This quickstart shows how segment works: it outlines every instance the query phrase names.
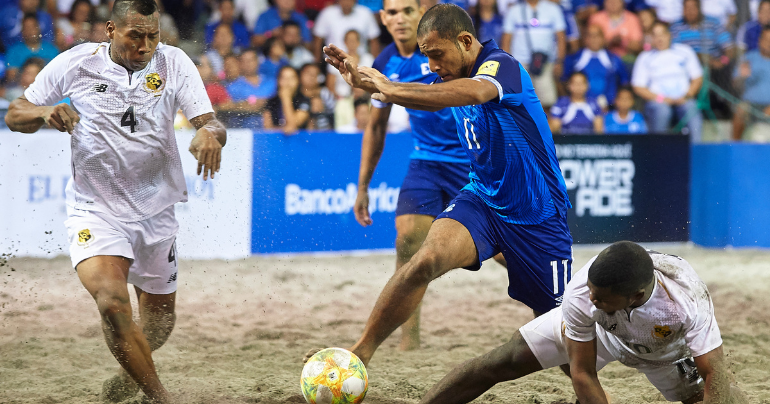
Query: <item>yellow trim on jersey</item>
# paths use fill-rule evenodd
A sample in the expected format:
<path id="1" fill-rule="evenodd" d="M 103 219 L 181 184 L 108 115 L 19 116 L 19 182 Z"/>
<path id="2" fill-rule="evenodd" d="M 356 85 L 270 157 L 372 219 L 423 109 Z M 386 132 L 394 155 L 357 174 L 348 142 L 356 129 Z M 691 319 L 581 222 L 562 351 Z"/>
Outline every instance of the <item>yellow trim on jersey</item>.
<path id="1" fill-rule="evenodd" d="M 101 47 L 104 47 L 103 43 L 102 45 L 101 43 L 91 55 L 93 56 L 94 55 L 98 52 Z"/>
<path id="2" fill-rule="evenodd" d="M 481 65 L 478 71 L 477 70 L 477 75 L 480 74 L 494 76 L 497 74 L 499 67 L 500 63 L 496 61 L 487 61 Z"/>

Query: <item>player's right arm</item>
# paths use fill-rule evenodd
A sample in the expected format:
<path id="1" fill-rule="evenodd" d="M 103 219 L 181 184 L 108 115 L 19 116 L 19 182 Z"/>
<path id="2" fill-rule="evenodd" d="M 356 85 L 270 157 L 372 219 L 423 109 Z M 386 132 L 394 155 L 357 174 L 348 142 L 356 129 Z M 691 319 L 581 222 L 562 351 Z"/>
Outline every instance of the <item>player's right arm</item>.
<path id="1" fill-rule="evenodd" d="M 80 120 L 79 116 L 68 104 L 64 103 L 58 104 L 54 106 L 38 106 L 30 102 L 23 95 L 10 103 L 8 112 L 5 117 L 5 121 L 8 128 L 14 131 L 25 133 L 33 133 L 40 129 L 43 125 L 47 125 L 56 129 L 62 132 L 66 131 L 71 134 L 75 126 Z"/>
<path id="2" fill-rule="evenodd" d="M 604 391 L 600 384 L 596 368 L 597 352 L 596 339 L 587 342 L 575 341 L 568 337 L 565 337 L 566 346 L 569 358 L 570 373 L 574 390 L 578 399 L 581 404 L 608 404 Z"/>
<path id="3" fill-rule="evenodd" d="M 354 207 L 354 213 L 357 221 L 363 226 L 367 226 L 372 224 L 372 220 L 369 212 L 369 201 L 368 190 L 372 177 L 383 151 L 385 142 L 386 131 L 391 109 L 391 105 L 385 105 L 381 108 L 372 106 L 370 119 L 365 129 L 362 140 L 361 159 L 359 172 L 358 191 Z"/>

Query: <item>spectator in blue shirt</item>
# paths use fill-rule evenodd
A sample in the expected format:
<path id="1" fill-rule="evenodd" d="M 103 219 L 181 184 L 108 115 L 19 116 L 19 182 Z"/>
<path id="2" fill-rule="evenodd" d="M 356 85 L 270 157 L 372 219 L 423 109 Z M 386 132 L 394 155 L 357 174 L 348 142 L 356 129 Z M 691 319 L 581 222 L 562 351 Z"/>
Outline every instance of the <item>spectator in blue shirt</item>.
<path id="1" fill-rule="evenodd" d="M 15 81 L 17 73 L 26 60 L 31 57 L 38 57 L 42 59 L 47 63 L 51 61 L 54 57 L 58 55 L 59 51 L 51 41 L 41 39 L 40 30 L 37 18 L 34 14 L 26 14 L 22 22 L 22 34 L 23 42 L 17 43 L 9 48 L 7 54 L 7 64 L 8 68 L 7 73 L 9 81 Z"/>
<path id="2" fill-rule="evenodd" d="M 296 0 L 275 0 L 275 6 L 270 8 L 259 16 L 254 29 L 254 35 L 252 39 L 252 45 L 259 47 L 263 46 L 267 39 L 278 34 L 284 22 L 289 21 L 294 21 L 300 26 L 302 34 L 302 38 L 305 43 L 310 43 L 312 40 L 312 36 L 307 18 L 296 10 Z"/>
<path id="3" fill-rule="evenodd" d="M 39 9 L 40 4 L 40 0 L 18 0 L 18 3 L 14 1 L 0 8 L 0 37 L 7 48 L 19 42 L 22 42 L 22 21 L 25 15 L 33 14 L 37 17 L 43 39 L 52 42 L 55 40 L 54 31 L 54 24 L 52 16 L 44 11 Z"/>
<path id="4" fill-rule="evenodd" d="M 277 90 L 277 83 L 275 79 L 260 76 L 257 72 L 259 68 L 258 54 L 255 50 L 250 49 L 243 52 L 240 56 L 228 55 L 225 59 L 226 89 L 236 107 L 228 120 L 228 127 L 247 128 L 262 128 L 262 112 L 267 100 L 275 95 Z"/>
<path id="5" fill-rule="evenodd" d="M 286 49 L 280 37 L 270 37 L 263 47 L 263 58 L 261 58 L 258 72 L 261 77 L 277 80 L 279 74 L 279 70 L 289 62 L 286 55 Z"/>
<path id="6" fill-rule="evenodd" d="M 476 29 L 479 41 L 485 42 L 491 39 L 500 44 L 503 33 L 503 27 L 504 17 L 498 12 L 497 0 L 478 0 L 478 3 L 474 6 L 471 14 L 473 17 L 473 22 Z"/>
<path id="7" fill-rule="evenodd" d="M 618 87 L 628 85 L 630 81 L 629 73 L 619 56 L 606 50 L 605 45 L 604 33 L 598 25 L 590 25 L 585 32 L 585 42 L 586 48 L 574 54 L 568 56 L 565 60 L 562 81 L 566 81 L 575 72 L 582 72 L 588 80 L 589 88 L 587 95 L 595 98 L 601 107 L 606 110 L 608 105 L 613 105 Z"/>
<path id="8" fill-rule="evenodd" d="M 757 20 L 748 21 L 740 27 L 736 35 L 736 42 L 739 49 L 744 52 L 755 50 L 758 48 L 759 39 L 763 30 L 764 29 L 770 27 L 770 0 L 763 0 L 758 4 Z"/>
<path id="9" fill-rule="evenodd" d="M 690 46 L 699 56 L 702 60 L 708 56 L 709 64 L 712 69 L 720 69 L 726 66 L 734 55 L 732 41 L 730 36 L 718 19 L 704 15 L 701 10 L 701 0 L 683 0 L 683 18 L 670 26 L 671 43 L 682 43 Z"/>
<path id="10" fill-rule="evenodd" d="M 251 35 L 247 27 L 235 19 L 235 8 L 232 0 L 220 0 L 219 5 L 219 9 L 221 17 L 220 21 L 208 24 L 205 29 L 205 41 L 207 46 L 211 46 L 216 28 L 222 24 L 229 25 L 234 37 L 234 46 L 240 48 L 245 48 L 249 47 L 251 39 Z"/>
<path id="11" fill-rule="evenodd" d="M 770 27 L 763 29 L 760 37 L 758 49 L 747 53 L 735 73 L 734 78 L 736 87 L 744 89 L 742 98 L 743 102 L 738 107 L 735 112 L 733 122 L 733 140 L 741 140 L 746 125 L 758 117 L 748 112 L 749 106 L 756 111 L 761 111 L 765 116 L 765 121 L 770 121 Z"/>
<path id="12" fill-rule="evenodd" d="M 560 97 L 551 109 L 551 116 L 549 120 L 549 125 L 553 133 L 570 134 L 602 134 L 604 127 L 602 110 L 594 98 L 586 95 L 588 90 L 589 85 L 585 74 L 579 72 L 575 72 L 570 76 L 567 86 L 570 96 Z"/>
<path id="13" fill-rule="evenodd" d="M 632 134 L 647 133 L 648 131 L 644 117 L 639 111 L 632 110 L 634 103 L 634 95 L 630 87 L 621 87 L 617 93 L 615 104 L 615 110 L 606 115 L 604 119 L 604 132 L 607 134 Z"/>

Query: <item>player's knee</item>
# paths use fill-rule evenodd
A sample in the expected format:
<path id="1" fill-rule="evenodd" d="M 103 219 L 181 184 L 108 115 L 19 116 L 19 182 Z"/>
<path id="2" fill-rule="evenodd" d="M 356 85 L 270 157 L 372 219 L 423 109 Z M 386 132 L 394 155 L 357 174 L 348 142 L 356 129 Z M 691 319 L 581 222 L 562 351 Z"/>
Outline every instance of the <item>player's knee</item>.
<path id="1" fill-rule="evenodd" d="M 402 267 L 405 271 L 404 276 L 417 283 L 426 284 L 433 280 L 440 271 L 439 265 L 440 261 L 440 256 L 437 252 L 430 249 L 422 249 L 409 261 L 409 264 Z"/>
<path id="2" fill-rule="evenodd" d="M 425 239 L 425 235 L 420 232 L 411 231 L 409 232 L 405 232 L 399 231 L 396 240 L 396 250 L 399 260 L 406 261 L 410 260 L 419 249 Z"/>
<path id="3" fill-rule="evenodd" d="M 130 303 L 118 297 L 112 296 L 106 296 L 104 297 L 99 297 L 97 301 L 98 308 L 103 322 L 114 331 L 120 332 L 126 329 L 131 321 L 133 321 L 130 315 L 131 311 Z"/>

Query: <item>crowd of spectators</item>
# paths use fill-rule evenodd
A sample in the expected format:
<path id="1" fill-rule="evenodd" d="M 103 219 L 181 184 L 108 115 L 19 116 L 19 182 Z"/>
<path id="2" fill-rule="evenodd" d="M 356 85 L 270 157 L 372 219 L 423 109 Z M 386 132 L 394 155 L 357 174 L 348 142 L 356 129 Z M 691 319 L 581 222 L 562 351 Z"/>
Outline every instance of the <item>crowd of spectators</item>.
<path id="1" fill-rule="evenodd" d="M 770 4 L 770 0 L 444 0 L 465 8 L 472 15 L 480 41 L 493 40 L 527 67 L 554 133 L 568 134 L 605 133 L 664 133 L 681 130 L 697 142 L 701 137 L 704 111 L 733 121 L 733 139 L 740 139 L 747 126 L 770 115 Z M 348 52 L 361 66 L 371 66 L 378 52 L 393 39 L 380 22 L 381 0 L 158 0 L 161 12 L 161 42 L 183 48 L 196 63 L 218 117 L 230 127 L 280 129 L 289 134 L 301 129 L 334 130 L 345 133 L 362 131 L 370 115 L 368 94 L 350 88 L 336 70 L 323 64 L 321 46 L 333 42 Z M 86 42 L 107 42 L 105 27 L 112 0 L 0 0 L 0 111 L 23 92 L 43 66 L 62 51 Z M 409 129 L 407 113 L 393 109 L 389 129 L 395 131 Z M 714 93 L 703 95 L 703 88 L 713 83 L 742 100 L 735 105 Z M 429 7 L 438 0 L 419 0 L 422 6 Z"/>

